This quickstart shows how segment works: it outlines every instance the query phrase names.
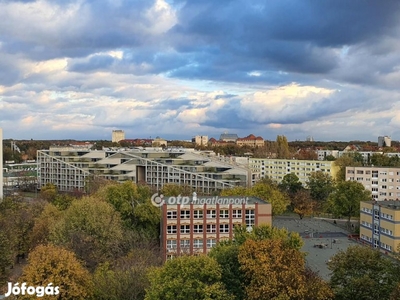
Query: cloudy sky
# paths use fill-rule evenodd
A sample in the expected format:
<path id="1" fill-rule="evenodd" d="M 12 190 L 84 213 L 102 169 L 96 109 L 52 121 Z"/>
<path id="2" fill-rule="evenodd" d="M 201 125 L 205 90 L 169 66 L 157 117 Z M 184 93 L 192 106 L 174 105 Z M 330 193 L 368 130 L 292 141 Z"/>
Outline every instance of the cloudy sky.
<path id="1" fill-rule="evenodd" d="M 317 140 L 376 140 L 379 135 L 390 135 L 394 141 L 400 138 L 400 1 L 352 0 L 187 0 L 22 0 L 18 1 L 0 0 L 0 124 L 5 138 L 24 139 L 72 139 L 85 140 L 102 139 L 111 140 L 112 129 L 124 129 L 127 138 L 145 138 L 159 136 L 170 139 L 188 139 L 197 134 L 218 138 L 222 132 L 237 133 L 240 137 L 252 133 L 271 140 L 283 134 L 290 140 L 305 140 L 308 135 Z"/>

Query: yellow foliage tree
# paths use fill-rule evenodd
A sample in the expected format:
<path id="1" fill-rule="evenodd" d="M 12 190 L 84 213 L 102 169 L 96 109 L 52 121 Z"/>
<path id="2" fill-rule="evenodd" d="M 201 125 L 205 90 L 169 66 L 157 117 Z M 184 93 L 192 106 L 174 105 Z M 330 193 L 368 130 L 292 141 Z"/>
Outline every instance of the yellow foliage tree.
<path id="1" fill-rule="evenodd" d="M 69 300 L 90 299 L 93 289 L 90 273 L 82 266 L 73 253 L 60 247 L 52 245 L 40 245 L 31 252 L 28 259 L 29 263 L 24 269 L 19 282 L 26 282 L 28 286 L 46 286 L 51 283 L 53 287 L 59 287 L 59 293 L 57 299 Z M 20 295 L 18 299 L 32 299 L 33 296 L 28 295 L 24 296 Z M 40 299 L 55 299 L 54 295 L 45 296 Z"/>

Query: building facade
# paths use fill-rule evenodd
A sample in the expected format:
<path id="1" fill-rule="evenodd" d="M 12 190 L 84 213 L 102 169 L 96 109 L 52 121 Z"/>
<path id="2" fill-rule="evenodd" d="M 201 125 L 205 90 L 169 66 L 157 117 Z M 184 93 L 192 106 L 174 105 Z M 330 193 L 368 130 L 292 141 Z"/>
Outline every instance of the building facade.
<path id="1" fill-rule="evenodd" d="M 178 204 L 175 197 L 166 198 L 162 207 L 161 240 L 164 253 L 164 258 L 167 259 L 184 254 L 195 255 L 208 253 L 218 242 L 233 238 L 234 229 L 236 225 L 240 226 L 245 225 L 250 231 L 253 226 L 264 224 L 272 225 L 271 208 L 271 204 L 255 197 L 198 197 L 194 196 L 189 198 L 187 204 Z"/>
<path id="2" fill-rule="evenodd" d="M 192 139 L 192 143 L 193 142 L 198 146 L 207 146 L 208 144 L 208 136 L 202 136 L 198 135 L 196 136 Z"/>
<path id="3" fill-rule="evenodd" d="M 217 191 L 238 186 L 249 186 L 251 182 L 251 171 L 243 166 L 237 166 L 222 162 L 215 161 L 208 157 L 192 152 L 186 152 L 182 149 L 172 149 L 162 150 L 161 148 L 153 150 L 127 149 L 112 149 L 98 150 L 53 147 L 48 150 L 39 150 L 37 156 L 39 188 L 49 183 L 56 185 L 60 191 L 70 191 L 79 190 L 84 191 L 89 178 L 94 177 L 121 182 L 128 180 L 138 183 L 146 183 L 157 189 L 161 189 L 164 184 L 169 183 L 189 186 L 205 194 L 212 194 Z"/>
<path id="4" fill-rule="evenodd" d="M 260 136 L 257 137 L 252 134 L 251 134 L 248 136 L 243 138 L 239 138 L 236 140 L 236 144 L 239 146 L 260 147 L 263 147 L 264 145 L 264 139 Z"/>
<path id="5" fill-rule="evenodd" d="M 302 184 L 306 183 L 311 173 L 319 171 L 328 174 L 335 179 L 338 168 L 330 161 L 306 160 L 284 159 L 251 158 L 249 158 L 249 166 L 253 173 L 258 175 L 257 177 L 261 179 L 264 178 L 269 178 L 278 182 L 281 182 L 284 176 L 288 174 L 293 173 L 297 176 Z"/>
<path id="6" fill-rule="evenodd" d="M 112 141 L 113 143 L 117 143 L 122 140 L 125 140 L 125 132 L 122 130 L 113 130 L 112 133 Z"/>
<path id="7" fill-rule="evenodd" d="M 388 136 L 379 136 L 378 139 L 378 147 L 391 147 L 391 138 Z"/>
<path id="8" fill-rule="evenodd" d="M 396 200 L 390 200 L 381 202 L 373 201 L 360 202 L 360 238 L 362 242 L 367 244 L 384 252 L 397 252 L 399 251 L 398 247 L 400 243 L 400 201 Z"/>
<path id="9" fill-rule="evenodd" d="M 378 201 L 389 200 L 393 200 L 400 199 L 400 168 L 384 167 L 346 167 L 346 180 L 356 181 L 361 183 L 364 185 L 365 189 L 371 191 L 372 199 Z"/>

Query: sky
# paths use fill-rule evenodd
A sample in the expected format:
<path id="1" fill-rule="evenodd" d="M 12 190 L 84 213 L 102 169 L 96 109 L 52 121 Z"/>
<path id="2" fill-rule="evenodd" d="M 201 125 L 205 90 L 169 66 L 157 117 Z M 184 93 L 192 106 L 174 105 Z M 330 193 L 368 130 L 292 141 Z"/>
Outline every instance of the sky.
<path id="1" fill-rule="evenodd" d="M 349 140 L 377 141 L 379 136 L 386 135 L 398 141 L 400 134 L 400 0 L 351 0 L 190 0 L 186 1 L 176 0 L 0 0 L 0 124 L 4 138 L 44 140 L 48 139 L 111 140 L 112 129 L 124 130 L 127 139 L 141 138 L 190 139 L 197 134 L 218 138 L 222 132 L 235 133 L 242 137 L 252 134 L 274 141 L 277 135 L 285 135 L 289 141 L 304 140 L 310 136 L 317 141 Z"/>

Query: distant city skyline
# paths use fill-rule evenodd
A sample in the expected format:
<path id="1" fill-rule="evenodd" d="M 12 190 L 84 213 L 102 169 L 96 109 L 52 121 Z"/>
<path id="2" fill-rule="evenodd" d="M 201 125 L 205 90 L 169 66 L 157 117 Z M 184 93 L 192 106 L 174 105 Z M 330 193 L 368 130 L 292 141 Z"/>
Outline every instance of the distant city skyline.
<path id="1" fill-rule="evenodd" d="M 125 130 L 127 138 L 158 136 L 168 139 L 189 139 L 197 134 L 217 138 L 224 130 L 244 137 L 251 133 L 271 141 L 278 135 L 285 135 L 289 141 L 304 140 L 311 135 L 315 141 L 376 141 L 378 136 L 390 136 L 394 141 L 400 138 L 400 50 L 400 2 L 347 0 L 305 1 L 277 0 L 241 1 L 125 0 L 115 1 L 57 0 L 0 1 L 0 124 L 5 138 L 42 140 L 49 139 L 110 140 L 113 129 Z"/>

